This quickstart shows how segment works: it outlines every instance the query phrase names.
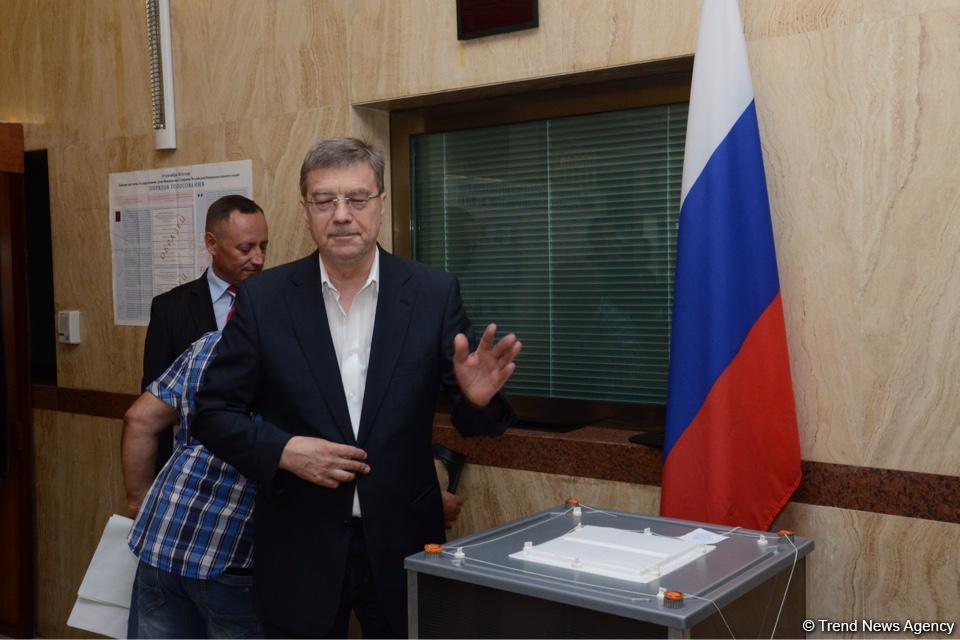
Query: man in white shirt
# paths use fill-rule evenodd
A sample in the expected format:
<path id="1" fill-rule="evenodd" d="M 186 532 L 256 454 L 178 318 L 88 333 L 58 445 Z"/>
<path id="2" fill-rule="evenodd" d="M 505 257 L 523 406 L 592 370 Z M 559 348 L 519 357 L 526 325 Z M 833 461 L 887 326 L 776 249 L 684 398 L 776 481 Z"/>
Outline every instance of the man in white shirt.
<path id="1" fill-rule="evenodd" d="M 462 435 L 499 435 L 516 419 L 500 390 L 512 373 L 522 344 L 511 334 L 494 343 L 495 325 L 488 326 L 478 344 L 473 342 L 455 276 L 391 255 L 377 246 L 385 199 L 382 156 L 363 141 L 347 138 L 320 141 L 309 150 L 302 166 L 300 183 L 304 218 L 318 251 L 300 260 L 273 269 L 239 287 L 234 318 L 227 327 L 199 398 L 193 434 L 216 454 L 258 483 L 255 538 L 255 591 L 268 637 L 345 637 L 350 610 L 355 610 L 365 637 L 406 637 L 406 603 L 403 558 L 428 543 L 443 541 L 444 521 L 432 452 L 433 418 L 441 388 L 452 398 L 451 421 Z M 252 410 L 263 415 L 261 424 L 250 419 Z"/>

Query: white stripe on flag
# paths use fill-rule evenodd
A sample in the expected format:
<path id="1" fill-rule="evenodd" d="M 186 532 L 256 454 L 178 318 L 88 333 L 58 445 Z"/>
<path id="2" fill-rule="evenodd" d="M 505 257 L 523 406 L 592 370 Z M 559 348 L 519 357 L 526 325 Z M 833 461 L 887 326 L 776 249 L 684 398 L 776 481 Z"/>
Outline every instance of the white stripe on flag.
<path id="1" fill-rule="evenodd" d="M 681 205 L 711 156 L 753 99 L 753 92 L 746 46 L 737 0 L 703 0 L 698 40 L 693 71 L 681 190 Z"/>

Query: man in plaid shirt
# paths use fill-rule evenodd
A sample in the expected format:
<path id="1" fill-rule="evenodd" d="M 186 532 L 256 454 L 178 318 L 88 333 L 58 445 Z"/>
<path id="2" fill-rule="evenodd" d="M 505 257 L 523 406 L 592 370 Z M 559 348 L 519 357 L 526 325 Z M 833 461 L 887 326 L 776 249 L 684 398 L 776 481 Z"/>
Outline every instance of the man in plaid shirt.
<path id="1" fill-rule="evenodd" d="M 262 628 L 254 609 L 252 597 L 252 514 L 255 486 L 228 464 L 218 459 L 191 436 L 195 396 L 221 335 L 215 330 L 195 341 L 138 399 L 125 414 L 123 438 L 123 468 L 130 516 L 137 516 L 128 541 L 133 552 L 140 560 L 132 596 L 128 634 L 130 638 L 213 637 L 245 638 L 262 636 Z M 151 484 L 158 432 L 178 421 L 174 454 Z"/>
<path id="2" fill-rule="evenodd" d="M 213 330 L 192 344 L 137 400 L 124 415 L 122 462 L 130 516 L 136 518 L 127 542 L 140 560 L 132 594 L 128 634 L 129 638 L 231 638 L 262 637 L 263 631 L 252 601 L 252 515 L 255 486 L 231 466 L 216 457 L 191 436 L 190 429 L 194 413 L 194 398 L 221 334 Z M 158 436 L 168 425 L 179 422 L 174 452 L 155 480 L 151 480 Z M 463 501 L 456 495 L 442 491 L 445 524 L 449 529 L 458 516 Z"/>

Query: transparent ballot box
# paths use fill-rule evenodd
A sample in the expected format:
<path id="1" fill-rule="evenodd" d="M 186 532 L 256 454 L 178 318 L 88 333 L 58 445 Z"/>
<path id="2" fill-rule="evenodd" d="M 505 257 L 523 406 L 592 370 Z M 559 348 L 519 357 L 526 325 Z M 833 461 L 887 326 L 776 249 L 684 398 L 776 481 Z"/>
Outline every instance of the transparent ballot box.
<path id="1" fill-rule="evenodd" d="M 446 638 L 785 637 L 803 637 L 802 622 L 805 617 L 805 557 L 814 549 L 813 541 L 785 533 L 761 532 L 568 504 L 470 536 L 428 548 L 405 559 L 408 584 L 408 620 L 410 637 Z"/>

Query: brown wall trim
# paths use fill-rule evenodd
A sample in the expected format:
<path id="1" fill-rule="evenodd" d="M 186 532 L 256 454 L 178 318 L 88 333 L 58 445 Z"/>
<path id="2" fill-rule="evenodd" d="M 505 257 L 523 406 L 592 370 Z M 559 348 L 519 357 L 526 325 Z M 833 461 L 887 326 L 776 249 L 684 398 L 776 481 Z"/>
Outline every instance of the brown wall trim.
<path id="1" fill-rule="evenodd" d="M 802 465 L 804 478 L 793 499 L 797 502 L 865 511 L 876 513 L 919 518 L 960 524 L 960 477 L 925 473 L 805 461 Z"/>
<path id="2" fill-rule="evenodd" d="M 589 426 L 566 434 L 512 429 L 499 438 L 463 438 L 450 426 L 447 416 L 439 416 L 434 428 L 434 440 L 464 454 L 470 463 L 497 467 L 659 486 L 662 468 L 662 450 L 629 442 L 630 431 Z M 791 501 L 803 503 L 960 524 L 960 477 L 808 461 L 802 461 L 803 481 Z"/>
<path id="3" fill-rule="evenodd" d="M 22 125 L 18 123 L 0 123 L 0 295 L 2 346 L 0 350 L 0 365 L 2 369 L 3 401 L 0 405 L 0 439 L 0 451 L 3 481 L 0 487 L 0 632 L 13 637 L 33 637 L 36 620 L 36 569 L 33 561 L 36 545 L 33 449 L 31 413 L 29 404 L 28 297 L 26 247 L 26 214 L 24 208 L 24 138 Z"/>
<path id="4" fill-rule="evenodd" d="M 624 65 L 602 69 L 594 69 L 551 76 L 496 83 L 447 91 L 434 92 L 399 98 L 380 100 L 367 100 L 354 102 L 352 106 L 392 111 L 433 107 L 455 103 L 474 103 L 489 100 L 508 99 L 521 94 L 526 101 L 530 95 L 542 92 L 561 91 L 582 92 L 584 88 L 601 83 L 621 83 L 635 87 L 650 79 L 679 72 L 688 73 L 692 68 L 693 56 L 686 55 L 674 58 Z"/>
<path id="5" fill-rule="evenodd" d="M 434 430 L 434 440 L 466 455 L 468 463 L 538 472 L 659 486 L 662 469 L 662 451 L 656 448 L 629 443 L 631 432 L 614 428 L 587 427 L 565 434 L 519 429 L 512 429 L 499 438 L 463 438 L 451 427 L 447 416 L 439 414 Z M 793 498 L 794 502 L 960 524 L 960 477 L 809 461 L 802 461 L 803 479 Z M 120 419 L 137 395 L 39 385 L 34 385 L 32 407 L 36 409 Z"/>
<path id="6" fill-rule="evenodd" d="M 0 172 L 19 174 L 24 174 L 24 135 L 22 125 L 11 123 L 4 123 L 4 126 L 0 127 Z"/>
<path id="7" fill-rule="evenodd" d="M 136 399 L 138 395 L 44 385 L 32 385 L 32 408 L 38 410 L 45 410 L 101 417 L 122 419 L 125 412 Z"/>

